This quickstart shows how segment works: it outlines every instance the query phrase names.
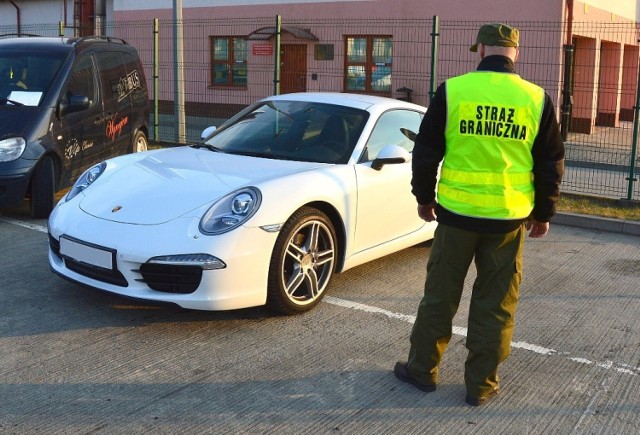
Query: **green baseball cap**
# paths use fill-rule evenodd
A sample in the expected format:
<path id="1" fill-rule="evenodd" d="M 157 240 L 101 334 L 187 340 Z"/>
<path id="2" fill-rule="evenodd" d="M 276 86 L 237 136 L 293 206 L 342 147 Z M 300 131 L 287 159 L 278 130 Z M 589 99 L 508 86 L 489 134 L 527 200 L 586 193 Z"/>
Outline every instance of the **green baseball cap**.
<path id="1" fill-rule="evenodd" d="M 484 25 L 480 28 L 476 39 L 476 43 L 470 47 L 470 52 L 477 52 L 479 43 L 488 46 L 518 47 L 519 43 L 519 32 L 516 28 L 500 23 L 490 23 Z"/>

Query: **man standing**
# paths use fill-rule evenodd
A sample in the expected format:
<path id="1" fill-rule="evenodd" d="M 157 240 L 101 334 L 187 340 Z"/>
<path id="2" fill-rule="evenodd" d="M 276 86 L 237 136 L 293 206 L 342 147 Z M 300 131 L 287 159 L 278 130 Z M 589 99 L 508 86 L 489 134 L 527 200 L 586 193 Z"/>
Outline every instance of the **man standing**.
<path id="1" fill-rule="evenodd" d="M 413 153 L 412 192 L 417 199 L 419 216 L 427 222 L 438 220 L 428 264 L 424 293 L 411 334 L 408 362 L 398 362 L 394 368 L 395 377 L 426 392 L 436 391 L 439 363 L 452 335 L 452 320 L 460 303 L 465 278 L 472 260 L 477 270 L 470 303 L 466 344 L 468 355 L 465 365 L 466 403 L 478 407 L 499 392 L 498 366 L 509 355 L 522 271 L 522 252 L 526 230 L 530 237 L 539 238 L 547 234 L 550 220 L 554 214 L 564 167 L 564 148 L 552 101 L 542 88 L 523 79 L 514 72 L 519 52 L 519 30 L 504 24 L 492 23 L 481 26 L 471 52 L 479 52 L 481 60 L 477 70 L 448 80 L 438 88 L 421 125 Z M 441 161 L 440 178 L 437 183 L 437 173 Z"/>

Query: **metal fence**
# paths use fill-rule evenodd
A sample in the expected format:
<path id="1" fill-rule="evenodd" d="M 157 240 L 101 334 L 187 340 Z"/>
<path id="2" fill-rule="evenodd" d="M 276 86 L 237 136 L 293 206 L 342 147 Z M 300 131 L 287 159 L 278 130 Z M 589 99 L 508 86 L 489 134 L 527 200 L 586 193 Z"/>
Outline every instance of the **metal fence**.
<path id="1" fill-rule="evenodd" d="M 372 20 L 294 20 L 267 17 L 246 19 L 202 19 L 177 22 L 166 20 L 106 23 L 106 34 L 123 38 L 138 49 L 144 65 L 154 105 L 152 138 L 162 143 L 195 141 L 206 126 L 219 124 L 246 105 L 268 95 L 293 91 L 323 91 L 344 92 L 356 82 L 350 75 L 348 37 L 365 35 L 392 39 L 392 51 L 377 53 L 379 59 L 366 63 L 368 85 L 363 92 L 410 100 L 426 106 L 436 86 L 448 78 L 476 68 L 479 55 L 468 52 L 481 22 L 406 19 Z M 512 22 L 521 32 L 521 46 L 517 69 L 521 76 L 542 86 L 554 100 L 559 117 L 568 119 L 564 132 L 567 167 L 562 189 L 567 192 L 640 200 L 640 189 L 637 185 L 638 159 L 637 151 L 638 87 L 638 28 L 633 23 L 572 23 L 575 38 L 566 42 L 566 22 Z M 242 38 L 246 44 L 231 67 L 247 75 L 227 86 L 216 85 L 214 41 L 221 38 Z M 22 27 L 24 32 L 52 36 L 61 34 L 59 24 Z M 609 73 L 603 64 L 613 57 L 613 65 Z M 66 36 L 73 35 L 73 29 L 62 29 Z M 181 39 L 183 48 L 180 54 L 176 42 Z M 618 73 L 618 81 L 606 79 Z M 596 89 L 592 95 L 583 89 Z M 295 47 L 295 57 L 288 52 Z M 298 65 L 292 71 L 291 61 Z M 0 33 L 13 31 L 0 28 Z"/>

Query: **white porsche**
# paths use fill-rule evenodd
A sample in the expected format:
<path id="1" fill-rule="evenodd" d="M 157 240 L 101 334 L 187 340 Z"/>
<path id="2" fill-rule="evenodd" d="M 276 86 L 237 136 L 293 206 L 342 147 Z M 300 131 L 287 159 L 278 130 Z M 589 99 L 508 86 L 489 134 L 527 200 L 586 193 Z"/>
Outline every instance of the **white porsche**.
<path id="1" fill-rule="evenodd" d="M 333 274 L 433 238 L 435 226 L 418 219 L 415 199 L 410 191 L 412 140 L 426 111 L 424 107 L 395 99 L 338 93 L 301 93 L 269 97 L 251 105 L 205 136 L 198 144 L 150 151 L 110 159 L 87 170 L 57 205 L 49 217 L 49 263 L 55 273 L 75 283 L 142 300 L 174 303 L 187 309 L 226 310 L 266 305 L 287 315 L 307 311 L 321 301 Z"/>

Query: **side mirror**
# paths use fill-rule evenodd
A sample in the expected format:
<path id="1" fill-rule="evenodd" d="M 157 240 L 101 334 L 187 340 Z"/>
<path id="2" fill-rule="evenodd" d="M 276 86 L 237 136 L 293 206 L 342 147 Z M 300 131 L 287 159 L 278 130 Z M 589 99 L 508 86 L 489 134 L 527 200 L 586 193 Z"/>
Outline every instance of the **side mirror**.
<path id="1" fill-rule="evenodd" d="M 90 102 L 88 96 L 74 95 L 70 95 L 67 101 L 63 100 L 59 102 L 59 116 L 62 117 L 67 114 L 81 111 L 86 110 L 90 107 Z"/>
<path id="2" fill-rule="evenodd" d="M 384 165 L 391 164 L 397 164 L 410 162 L 412 158 L 411 154 L 405 149 L 397 145 L 387 145 L 378 153 L 377 157 L 373 160 L 371 165 L 372 169 L 379 171 Z"/>
<path id="3" fill-rule="evenodd" d="M 200 136 L 201 139 L 203 140 L 209 137 L 217 128 L 216 126 L 209 126 L 203 130 Z"/>

